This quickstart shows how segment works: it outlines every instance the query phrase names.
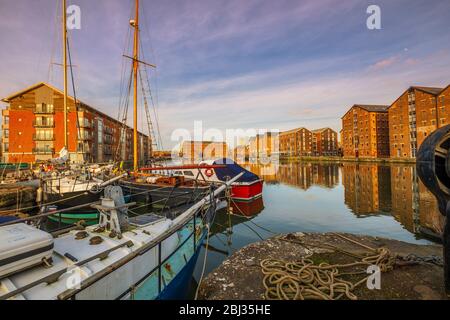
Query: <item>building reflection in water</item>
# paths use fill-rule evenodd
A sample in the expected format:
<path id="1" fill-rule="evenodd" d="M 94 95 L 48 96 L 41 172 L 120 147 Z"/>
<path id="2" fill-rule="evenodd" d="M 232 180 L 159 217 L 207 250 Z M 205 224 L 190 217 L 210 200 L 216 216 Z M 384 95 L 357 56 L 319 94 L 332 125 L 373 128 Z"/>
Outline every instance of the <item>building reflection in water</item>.
<path id="1" fill-rule="evenodd" d="M 350 163 L 345 163 L 342 168 L 342 179 L 345 191 L 344 199 L 345 203 L 356 215 L 361 216 L 368 214 L 384 212 L 389 212 L 391 207 L 391 185 L 390 172 L 389 168 L 380 166 Z"/>
<path id="2" fill-rule="evenodd" d="M 422 233 L 430 230 L 437 234 L 441 234 L 443 223 L 443 218 L 439 212 L 435 198 L 421 182 L 418 178 L 416 173 L 416 169 L 414 165 L 394 164 L 388 166 L 369 164 L 359 164 L 347 163 L 342 166 L 343 180 L 343 184 L 345 191 L 345 203 L 355 215 L 359 216 L 385 214 L 390 214 L 398 221 L 409 231 L 415 233 Z"/>
<path id="3" fill-rule="evenodd" d="M 339 178 L 341 174 L 344 191 L 344 202 L 354 215 L 358 217 L 364 217 L 378 215 L 391 215 L 409 231 L 416 234 L 426 234 L 430 231 L 438 236 L 441 232 L 443 227 L 443 218 L 438 209 L 436 200 L 433 196 L 417 177 L 415 164 L 388 164 L 359 163 L 347 162 L 342 164 L 332 163 L 322 163 L 300 162 L 266 165 L 247 165 L 248 169 L 262 177 L 267 185 L 279 183 L 291 186 L 305 191 L 314 186 L 318 186 L 322 188 L 334 188 L 339 185 Z"/>
<path id="4" fill-rule="evenodd" d="M 299 188 L 307 191 L 312 186 L 320 186 L 326 188 L 333 188 L 339 185 L 339 164 L 333 163 L 324 163 L 326 164 L 299 162 L 301 163 L 270 164 L 272 165 L 260 165 L 250 164 L 246 166 L 249 170 L 263 178 L 266 183 L 270 184 L 281 183 Z"/>

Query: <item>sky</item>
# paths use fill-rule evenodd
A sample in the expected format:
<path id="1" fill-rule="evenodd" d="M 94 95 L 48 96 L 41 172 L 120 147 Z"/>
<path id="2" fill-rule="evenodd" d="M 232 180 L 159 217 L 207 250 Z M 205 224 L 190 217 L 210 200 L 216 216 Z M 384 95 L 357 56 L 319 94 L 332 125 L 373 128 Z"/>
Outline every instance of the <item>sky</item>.
<path id="1" fill-rule="evenodd" d="M 202 121 L 203 129 L 245 129 L 286 130 L 303 126 L 311 129 L 330 127 L 337 131 L 341 130 L 341 118 L 352 104 L 390 104 L 411 85 L 446 87 L 450 82 L 450 1 L 424 0 L 295 0 L 260 1 L 252 0 L 170 0 L 141 0 L 141 38 L 145 61 L 156 65 L 157 69 L 148 71 L 164 149 L 168 149 L 177 143 L 171 136 L 180 129 L 193 130 L 195 121 Z M 130 53 L 129 38 L 130 31 L 129 22 L 134 5 L 134 0 L 67 0 L 81 8 L 81 29 L 69 31 L 70 42 L 77 96 L 84 102 L 116 118 L 119 113 L 124 72 L 131 63 L 121 55 Z M 0 0 L 0 98 L 44 80 L 62 89 L 62 70 L 56 63 L 61 63 L 60 26 L 60 0 Z M 369 14 L 365 11 L 373 3 L 381 8 L 381 30 L 369 30 L 365 24 Z M 145 117 L 140 115 L 140 129 L 145 131 Z M 139 112 L 144 115 L 141 102 Z"/>

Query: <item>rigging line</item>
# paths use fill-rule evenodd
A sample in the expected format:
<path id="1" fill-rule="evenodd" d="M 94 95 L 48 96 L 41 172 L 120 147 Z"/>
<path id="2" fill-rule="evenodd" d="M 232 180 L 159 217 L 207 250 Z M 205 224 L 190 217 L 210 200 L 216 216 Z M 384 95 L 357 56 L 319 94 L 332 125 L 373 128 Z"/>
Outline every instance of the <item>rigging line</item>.
<path id="1" fill-rule="evenodd" d="M 151 87 L 148 73 L 146 67 L 144 67 L 145 77 L 146 82 L 149 95 L 151 100 L 153 113 L 154 115 L 156 125 L 157 137 L 156 136 L 154 137 L 158 139 L 157 142 L 157 148 L 159 144 L 159 146 L 162 151 L 163 148 L 161 134 L 159 126 L 159 120 L 158 115 L 156 110 L 155 101 L 154 101 Z M 144 60 L 145 60 L 145 55 L 141 42 L 141 53 Z M 143 83 L 142 86 L 144 86 Z"/>
<path id="2" fill-rule="evenodd" d="M 47 82 L 51 82 L 52 77 L 53 73 L 53 62 L 56 49 L 56 45 L 58 37 L 58 30 L 59 30 L 58 26 L 59 22 L 58 19 L 59 17 L 58 12 L 60 12 L 60 7 L 61 3 L 62 2 L 58 1 L 56 3 L 56 7 L 54 23 L 53 38 L 52 43 L 52 47 L 50 56 L 50 60 L 47 77 Z"/>
<path id="3" fill-rule="evenodd" d="M 130 95 L 131 91 L 132 81 L 132 75 L 133 71 L 131 68 L 128 84 L 128 94 L 126 97 L 122 118 L 121 137 L 121 138 L 116 151 L 116 155 L 117 159 L 119 159 L 119 155 L 122 144 L 126 145 L 127 123 L 126 125 L 128 112 Z"/>
<path id="4" fill-rule="evenodd" d="M 143 19 L 144 21 L 144 25 L 145 29 L 144 29 L 147 33 L 149 39 L 150 51 L 153 55 L 153 59 L 156 65 L 157 64 L 158 66 L 158 60 L 156 56 L 156 52 L 153 47 L 153 42 L 151 36 L 149 22 L 148 24 L 147 19 Z M 155 91 L 156 107 L 159 108 L 158 86 L 158 70 L 155 70 Z M 145 16 L 146 16 L 145 11 L 145 2 L 142 6 L 143 14 Z"/>
<path id="5" fill-rule="evenodd" d="M 78 111 L 78 102 L 76 92 L 74 77 L 73 69 L 73 65 L 71 55 L 69 36 L 68 36 L 66 42 L 67 40 L 67 46 L 69 62 L 71 79 L 72 83 L 72 87 L 74 99 L 75 110 L 77 122 L 77 126 L 78 140 L 79 142 L 82 138 L 81 134 L 80 121 Z M 82 142 L 82 152 L 83 162 L 86 161 L 85 156 L 85 143 L 83 139 Z M 78 153 L 78 144 L 76 147 L 76 153 Z"/>
<path id="6" fill-rule="evenodd" d="M 152 104 L 155 121 L 158 136 L 159 140 L 158 143 L 162 151 L 163 148 L 161 135 L 159 125 L 159 119 L 157 110 L 159 106 L 157 94 L 158 94 L 157 89 L 157 70 L 155 70 L 155 91 L 156 91 L 154 100 L 149 79 L 146 67 L 145 69 L 146 79 L 151 100 Z M 153 60 L 157 61 L 154 49 L 152 43 L 151 35 L 149 31 L 149 27 L 147 23 L 147 19 L 143 19 L 144 21 L 144 26 L 148 36 L 150 48 L 150 52 L 153 53 Z M 142 43 L 141 41 L 140 45 L 141 53 L 145 62 L 145 54 Z M 145 9 L 143 5 L 143 13 L 145 17 Z M 155 98 L 156 100 L 156 105 L 155 102 Z"/>
<path id="7" fill-rule="evenodd" d="M 122 68 L 121 73 L 120 88 L 118 117 L 118 121 L 123 123 L 122 124 L 119 143 L 115 153 L 116 160 L 119 160 L 120 149 L 124 143 L 126 147 L 126 125 L 130 95 L 131 87 L 132 75 L 130 75 L 130 78 L 126 80 L 127 68 L 128 65 L 123 57 L 122 59 Z M 125 54 L 130 46 L 131 40 L 131 28 L 128 28 L 128 31 L 125 40 L 123 51 Z M 130 11 L 128 16 L 132 19 L 132 15 L 134 11 L 133 7 L 133 3 L 130 3 L 129 8 Z M 127 91 L 127 95 L 125 97 L 125 90 Z M 128 82 L 128 88 L 126 87 Z M 131 70 L 132 73 L 132 67 Z"/>
<path id="8" fill-rule="evenodd" d="M 144 107 L 145 113 L 147 117 L 147 127 L 151 141 L 150 142 L 152 145 L 156 143 L 156 147 L 157 145 L 156 139 L 155 135 L 149 109 L 147 98 L 145 92 L 142 74 L 141 70 L 140 69 L 139 74 L 140 80 L 143 97 Z"/>
<path id="9" fill-rule="evenodd" d="M 124 92 L 126 88 L 127 81 L 125 79 L 127 72 L 127 68 L 128 64 L 127 64 L 125 59 L 123 58 L 122 57 L 121 70 L 120 90 L 119 101 L 119 106 L 118 121 L 120 121 L 122 104 L 124 101 Z M 124 45 L 123 54 L 125 54 L 130 45 L 131 39 L 131 28 L 128 28 L 128 31 L 126 36 Z"/>

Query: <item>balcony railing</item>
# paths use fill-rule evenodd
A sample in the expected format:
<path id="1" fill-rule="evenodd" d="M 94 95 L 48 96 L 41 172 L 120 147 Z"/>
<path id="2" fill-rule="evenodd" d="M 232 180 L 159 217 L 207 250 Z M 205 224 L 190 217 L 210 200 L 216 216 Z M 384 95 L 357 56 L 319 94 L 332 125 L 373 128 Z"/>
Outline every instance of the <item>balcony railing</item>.
<path id="1" fill-rule="evenodd" d="M 33 122 L 33 126 L 37 128 L 54 128 L 55 126 L 55 122 L 53 121 L 44 121 L 36 120 Z"/>
<path id="2" fill-rule="evenodd" d="M 55 149 L 53 148 L 34 148 L 33 151 L 34 154 L 53 154 L 55 153 Z"/>
<path id="3" fill-rule="evenodd" d="M 86 135 L 81 135 L 80 137 L 79 135 L 79 140 L 82 141 L 90 141 L 92 140 L 92 136 Z"/>
<path id="4" fill-rule="evenodd" d="M 55 140 L 55 136 L 53 134 L 49 135 L 38 134 L 34 134 L 33 136 L 33 140 L 36 141 L 53 141 Z"/>
<path id="5" fill-rule="evenodd" d="M 54 108 L 55 107 L 51 107 L 47 106 L 45 107 L 37 107 L 34 112 L 36 114 L 53 114 L 55 113 Z"/>

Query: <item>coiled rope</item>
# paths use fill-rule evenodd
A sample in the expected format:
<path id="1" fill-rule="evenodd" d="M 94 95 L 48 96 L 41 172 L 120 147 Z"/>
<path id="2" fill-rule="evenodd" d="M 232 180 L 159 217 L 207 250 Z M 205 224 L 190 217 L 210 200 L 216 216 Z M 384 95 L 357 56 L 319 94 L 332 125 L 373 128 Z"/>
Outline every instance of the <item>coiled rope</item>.
<path id="1" fill-rule="evenodd" d="M 381 272 L 387 272 L 393 270 L 396 260 L 396 256 L 392 255 L 389 249 L 383 247 L 378 249 L 374 249 L 354 240 L 342 236 L 342 238 L 355 243 L 372 251 L 372 253 L 356 262 L 345 264 L 335 264 L 321 263 L 317 265 L 308 257 L 302 259 L 296 262 L 290 262 L 273 259 L 266 259 L 261 262 L 262 271 L 264 275 L 263 284 L 265 288 L 265 298 L 269 300 L 338 300 L 342 298 L 346 298 L 352 300 L 358 300 L 357 296 L 352 292 L 359 286 L 367 281 L 370 275 L 363 278 L 355 283 L 341 278 L 345 275 L 356 275 L 364 273 L 367 271 L 353 271 L 343 272 L 347 269 L 359 266 L 368 266 L 375 265 L 379 267 Z"/>

